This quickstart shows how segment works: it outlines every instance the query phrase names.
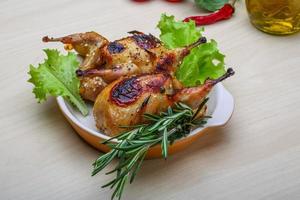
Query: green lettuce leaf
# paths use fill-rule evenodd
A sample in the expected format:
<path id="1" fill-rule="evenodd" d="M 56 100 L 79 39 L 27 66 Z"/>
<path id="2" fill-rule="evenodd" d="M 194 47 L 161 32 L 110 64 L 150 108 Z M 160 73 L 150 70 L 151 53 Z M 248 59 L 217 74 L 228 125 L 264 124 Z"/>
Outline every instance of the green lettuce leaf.
<path id="1" fill-rule="evenodd" d="M 216 41 L 212 40 L 204 44 L 203 44 L 193 49 L 188 56 L 185 57 L 182 63 L 179 67 L 176 72 L 176 78 L 180 81 L 186 86 L 189 87 L 203 84 L 207 78 L 213 79 L 217 78 L 221 76 L 225 73 L 225 67 L 224 56 L 218 49 Z M 196 41 L 201 37 L 203 29 L 197 28 L 195 24 L 192 20 L 188 22 L 175 21 L 174 16 L 168 16 L 163 13 L 157 27 L 161 30 L 160 38 L 166 47 L 171 49 L 188 45 Z"/>
<path id="2" fill-rule="evenodd" d="M 41 102 L 47 99 L 47 95 L 49 94 L 53 96 L 61 96 L 68 100 L 79 109 L 80 112 L 84 115 L 88 115 L 88 110 L 86 105 L 79 94 L 79 90 L 80 82 L 75 73 L 78 68 L 79 63 L 75 54 L 73 53 L 69 53 L 66 55 L 60 55 L 58 50 L 45 49 L 44 51 L 48 58 L 42 63 L 35 67 L 32 65 L 30 65 L 30 70 L 28 73 L 31 77 L 28 81 L 34 84 L 33 92 L 38 101 Z"/>
<path id="3" fill-rule="evenodd" d="M 225 73 L 224 62 L 224 55 L 219 52 L 216 41 L 212 40 L 209 43 L 203 44 L 198 47 L 193 49 L 189 55 L 185 58 L 179 68 L 176 72 L 176 77 L 186 86 L 192 86 L 199 85 L 204 83 L 206 79 L 215 79 L 221 77 Z"/>
<path id="4" fill-rule="evenodd" d="M 203 28 L 197 28 L 194 21 L 190 20 L 189 22 L 175 21 L 175 20 L 174 16 L 167 16 L 166 14 L 162 14 L 159 22 L 157 26 L 160 30 L 160 38 L 161 40 L 167 48 L 172 49 L 178 47 L 182 47 L 197 41 L 201 36 L 201 32 L 203 31 Z"/>

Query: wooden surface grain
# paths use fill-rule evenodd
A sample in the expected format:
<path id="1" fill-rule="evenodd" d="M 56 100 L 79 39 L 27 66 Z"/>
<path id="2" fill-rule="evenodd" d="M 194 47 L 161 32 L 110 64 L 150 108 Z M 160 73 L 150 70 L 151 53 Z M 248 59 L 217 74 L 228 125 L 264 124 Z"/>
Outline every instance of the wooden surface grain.
<path id="1" fill-rule="evenodd" d="M 236 70 L 236 75 L 224 83 L 235 98 L 236 107 L 232 119 L 225 127 L 212 130 L 184 151 L 166 160 L 150 160 L 145 162 L 135 182 L 126 188 L 123 200 L 147 199 L 168 200 L 220 199 L 224 200 L 241 199 L 268 199 L 272 200 L 291 199 L 300 199 L 300 41 L 300 34 L 283 37 L 272 36 L 263 33 L 250 26 L 243 1 L 237 3 L 236 16 L 230 20 L 206 27 L 205 35 L 218 41 L 220 48 L 226 55 L 227 64 Z M 53 98 L 42 104 L 37 104 L 31 91 L 32 87 L 27 81 L 28 77 L 27 73 L 29 64 L 36 64 L 44 59 L 43 48 L 62 48 L 57 44 L 42 44 L 41 39 L 43 35 L 59 36 L 71 33 L 95 30 L 111 39 L 116 39 L 125 35 L 128 30 L 138 30 L 159 34 L 155 26 L 162 12 L 175 15 L 179 19 L 194 14 L 205 13 L 195 7 L 191 0 L 176 5 L 160 0 L 153 0 L 147 3 L 140 4 L 127 0 L 102 1 L 54 0 L 50 1 L 40 0 L 22 1 L 18 0 L 1 0 L 0 5 L 0 58 L 1 64 L 0 133 L 0 199 L 7 200 L 70 199 L 74 200 L 89 199 L 110 199 L 111 191 L 99 187 L 113 177 L 103 175 L 103 173 L 91 178 L 91 163 L 100 154 L 81 140 L 60 113 Z"/>

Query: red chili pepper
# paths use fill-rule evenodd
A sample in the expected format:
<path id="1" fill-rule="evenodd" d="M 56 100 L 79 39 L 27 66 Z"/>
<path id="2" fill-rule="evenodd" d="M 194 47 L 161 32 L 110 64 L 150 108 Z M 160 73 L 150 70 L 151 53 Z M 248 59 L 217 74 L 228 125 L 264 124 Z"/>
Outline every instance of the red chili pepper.
<path id="1" fill-rule="evenodd" d="M 234 12 L 234 6 L 231 4 L 225 4 L 223 7 L 214 13 L 204 16 L 194 16 L 188 17 L 183 20 L 185 22 L 187 22 L 191 20 L 194 20 L 197 26 L 200 25 L 207 25 L 212 24 L 219 21 L 231 18 Z"/>

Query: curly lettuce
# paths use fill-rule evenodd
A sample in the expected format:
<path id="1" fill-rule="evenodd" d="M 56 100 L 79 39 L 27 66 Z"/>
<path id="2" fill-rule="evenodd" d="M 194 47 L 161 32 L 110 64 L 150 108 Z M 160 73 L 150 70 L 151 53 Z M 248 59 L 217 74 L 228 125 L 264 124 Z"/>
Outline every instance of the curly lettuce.
<path id="1" fill-rule="evenodd" d="M 201 32 L 203 31 L 203 28 L 197 28 L 194 22 L 194 21 L 191 20 L 188 22 L 175 21 L 175 17 L 173 16 L 167 16 L 166 14 L 162 14 L 159 22 L 157 26 L 160 30 L 160 38 L 161 40 L 167 48 L 172 49 L 178 47 L 186 46 L 187 45 L 195 42 L 202 36 Z"/>
<path id="2" fill-rule="evenodd" d="M 220 52 L 217 46 L 217 42 L 211 39 L 210 41 L 195 48 L 191 51 L 189 55 L 185 57 L 182 63 L 179 67 L 176 72 L 176 78 L 180 81 L 186 86 L 189 87 L 203 84 L 206 79 L 213 79 L 217 78 L 221 76 L 225 73 L 225 64 L 224 60 L 225 56 Z M 198 40 L 202 35 L 203 29 L 197 28 L 194 21 L 184 22 L 175 20 L 174 16 L 167 16 L 166 14 L 162 14 L 161 18 L 157 26 L 161 31 L 160 38 L 164 45 L 168 48 L 172 49 L 189 45 Z"/>
<path id="3" fill-rule="evenodd" d="M 61 96 L 68 100 L 77 107 L 80 112 L 84 115 L 88 115 L 88 110 L 86 104 L 81 98 L 79 91 L 80 82 L 75 73 L 79 66 L 79 62 L 77 60 L 76 54 L 70 52 L 66 55 L 61 55 L 58 50 L 47 49 L 43 51 L 46 53 L 47 57 L 44 62 L 35 67 L 32 65 L 30 65 L 30 71 L 27 73 L 31 76 L 28 81 L 34 85 L 33 92 L 39 103 L 40 102 L 45 101 L 48 95 L 57 96 Z"/>

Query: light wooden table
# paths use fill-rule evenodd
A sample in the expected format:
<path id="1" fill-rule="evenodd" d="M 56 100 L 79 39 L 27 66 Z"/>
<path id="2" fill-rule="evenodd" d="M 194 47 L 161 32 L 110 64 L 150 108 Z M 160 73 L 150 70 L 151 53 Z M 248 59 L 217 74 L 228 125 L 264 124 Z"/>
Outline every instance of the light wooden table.
<path id="1" fill-rule="evenodd" d="M 205 36 L 218 40 L 220 48 L 227 56 L 227 64 L 236 70 L 236 75 L 224 83 L 235 97 L 236 107 L 232 119 L 225 127 L 211 131 L 183 152 L 171 157 L 167 161 L 161 160 L 146 161 L 135 182 L 126 188 L 123 200 L 144 200 L 149 199 L 168 200 L 195 199 L 216 200 L 248 199 L 293 200 L 300 199 L 300 35 L 296 34 L 288 37 L 278 37 L 265 34 L 254 29 L 249 23 L 243 2 L 238 2 L 234 19 L 207 27 Z M 41 105 L 37 104 L 31 91 L 32 86 L 27 81 L 28 64 L 36 64 L 44 59 L 43 48 L 62 48 L 57 44 L 42 44 L 41 37 L 45 35 L 59 36 L 71 33 L 95 30 L 112 39 L 121 38 L 128 31 L 135 29 L 158 34 L 158 30 L 154 29 L 161 13 L 175 14 L 179 18 L 204 12 L 197 9 L 191 1 L 179 4 L 173 4 L 160 0 L 155 0 L 140 5 L 129 0 L 106 1 L 102 0 L 84 1 L 65 0 L 47 1 L 33 0 L 29 1 L 4 0 L 0 1 L 0 59 L 1 63 L 0 134 L 0 200 L 34 200 L 41 199 L 54 200 L 110 199 L 111 191 L 99 187 L 112 178 L 101 173 L 95 177 L 90 177 L 92 161 L 100 154 L 80 139 L 61 114 L 53 98 Z"/>

